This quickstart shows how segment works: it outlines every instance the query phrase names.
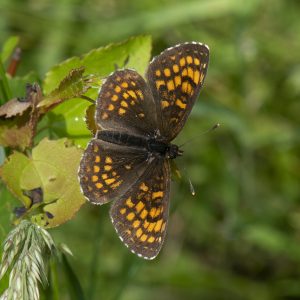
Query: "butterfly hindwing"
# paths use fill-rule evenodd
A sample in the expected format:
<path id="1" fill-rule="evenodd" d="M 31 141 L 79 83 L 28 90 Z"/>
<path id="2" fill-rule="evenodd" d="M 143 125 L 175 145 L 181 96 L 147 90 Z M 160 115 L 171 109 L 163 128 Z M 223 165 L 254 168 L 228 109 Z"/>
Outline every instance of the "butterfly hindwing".
<path id="1" fill-rule="evenodd" d="M 128 69 L 119 70 L 110 75 L 102 85 L 97 101 L 96 116 L 96 121 L 102 128 L 115 130 L 137 134 L 153 134 L 156 127 L 157 129 L 156 110 L 152 95 L 145 81 L 136 71 Z"/>
<path id="2" fill-rule="evenodd" d="M 168 218 L 170 181 L 170 173 L 169 160 L 154 158 L 145 172 L 129 190 L 119 199 L 113 203 L 110 213 L 113 224 L 120 238 L 131 251 L 144 258 L 149 259 L 155 258 L 159 252 L 163 243 L 165 237 Z"/>
<path id="3" fill-rule="evenodd" d="M 108 143 L 99 139 L 92 139 L 88 145 L 81 160 L 79 170 L 79 178 L 82 191 L 86 198 L 91 202 L 97 204 L 104 204 L 125 193 L 125 192 L 137 179 L 143 173 L 147 166 L 146 160 L 147 158 L 147 152 L 140 149 Z"/>
<path id="4" fill-rule="evenodd" d="M 204 80 L 207 70 L 209 58 L 209 50 L 206 45 L 198 43 L 185 43 L 168 49 L 164 51 L 152 60 L 147 71 L 147 79 L 156 102 L 160 130 L 163 137 L 169 141 L 173 140 L 182 128 L 198 96 Z"/>

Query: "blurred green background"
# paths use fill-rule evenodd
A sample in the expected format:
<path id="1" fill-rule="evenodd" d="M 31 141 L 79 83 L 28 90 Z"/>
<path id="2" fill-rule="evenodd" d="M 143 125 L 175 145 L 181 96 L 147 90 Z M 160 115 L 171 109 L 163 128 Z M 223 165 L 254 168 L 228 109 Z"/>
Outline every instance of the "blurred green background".
<path id="1" fill-rule="evenodd" d="M 70 262 L 80 281 L 87 299 L 217 299 L 300 299 L 300 123 L 300 2 L 296 0 L 243 1 L 235 0 L 188 1 L 154 0 L 0 0 L 0 45 L 11 35 L 20 35 L 23 54 L 18 74 L 23 75 L 34 69 L 42 79 L 48 68 L 73 55 L 79 55 L 97 47 L 123 40 L 138 34 L 150 34 L 153 38 L 153 55 L 179 42 L 200 41 L 210 45 L 211 56 L 208 74 L 203 90 L 183 131 L 176 142 L 181 143 L 220 122 L 221 127 L 216 131 L 203 135 L 186 147 L 184 157 L 177 160 L 184 180 L 172 184 L 171 209 L 168 233 L 162 252 L 154 261 L 144 261 L 131 254 L 120 242 L 110 222 L 108 214 L 109 205 L 98 207 L 86 204 L 73 220 L 50 232 L 57 242 L 67 243 L 75 255 Z M 74 299 L 62 284 L 59 299 Z M 192 196 L 189 189 L 188 176 L 194 184 L 196 195 Z"/>

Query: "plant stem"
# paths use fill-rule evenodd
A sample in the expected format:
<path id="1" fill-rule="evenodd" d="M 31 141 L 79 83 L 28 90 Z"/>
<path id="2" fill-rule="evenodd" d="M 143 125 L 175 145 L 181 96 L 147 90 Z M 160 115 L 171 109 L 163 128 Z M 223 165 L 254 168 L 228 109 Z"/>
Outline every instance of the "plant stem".
<path id="1" fill-rule="evenodd" d="M 0 104 L 3 104 L 12 98 L 12 96 L 11 89 L 10 89 L 6 74 L 2 61 L 0 59 L 0 91 L 3 97 L 3 99 L 0 99 Z"/>

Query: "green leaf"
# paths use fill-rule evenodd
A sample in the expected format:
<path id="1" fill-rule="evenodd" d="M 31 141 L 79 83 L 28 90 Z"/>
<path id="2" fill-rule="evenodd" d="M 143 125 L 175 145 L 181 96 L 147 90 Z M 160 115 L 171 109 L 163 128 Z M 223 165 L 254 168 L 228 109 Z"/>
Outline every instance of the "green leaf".
<path id="1" fill-rule="evenodd" d="M 32 150 L 32 161 L 41 181 L 44 194 L 44 200 L 43 213 L 37 215 L 32 218 L 32 220 L 43 226 L 52 227 L 60 225 L 73 217 L 74 215 L 85 202 L 85 200 L 80 190 L 77 175 L 78 168 L 80 159 L 82 155 L 82 150 L 70 144 L 67 139 L 62 139 L 55 141 L 50 141 L 45 139 L 40 142 L 40 144 Z M 23 172 L 21 180 L 22 187 L 29 190 L 32 186 L 26 186 L 26 183 L 33 184 L 25 180 L 29 176 L 29 172 Z"/>
<path id="2" fill-rule="evenodd" d="M 75 98 L 62 103 L 49 113 L 48 113 L 50 133 L 57 137 L 63 137 L 67 136 L 70 138 L 78 145 L 85 147 L 88 141 L 91 139 L 92 135 L 88 129 L 85 123 L 85 116 L 87 108 L 90 106 L 90 103 L 81 99 Z"/>
<path id="3" fill-rule="evenodd" d="M 19 37 L 17 36 L 12 36 L 5 42 L 2 48 L 1 57 L 2 62 L 4 63 L 10 58 L 13 53 L 14 49 L 15 49 L 19 42 Z"/>
<path id="4" fill-rule="evenodd" d="M 23 171 L 30 163 L 30 159 L 22 153 L 18 152 L 14 152 L 13 154 L 8 157 L 4 164 L 0 169 L 0 174 L 1 178 L 10 192 L 22 202 L 27 209 L 30 205 L 30 202 L 28 198 L 23 195 L 23 192 L 21 187 L 20 182 L 21 175 Z"/>
<path id="5" fill-rule="evenodd" d="M 84 67 L 80 67 L 82 68 L 72 69 L 68 74 L 60 83 L 58 87 L 54 90 L 39 103 L 38 107 L 43 109 L 47 111 L 50 106 L 58 104 L 63 101 L 72 98 L 79 97 L 85 93 L 89 87 L 84 81 L 83 76 L 84 71 Z"/>
<path id="6" fill-rule="evenodd" d="M 101 78 L 106 76 L 114 70 L 116 65 L 120 68 L 124 68 L 124 63 L 127 62 L 126 67 L 135 68 L 138 72 L 142 74 L 144 73 L 149 62 L 151 49 L 151 36 L 139 36 L 117 44 L 113 44 L 93 50 L 79 58 L 80 57 L 73 57 L 52 68 L 46 75 L 44 82 L 44 90 L 45 94 L 48 94 L 59 86 L 60 82 L 65 78 L 72 69 L 79 68 L 83 66 L 85 67 L 85 75 L 92 74 Z"/>
<path id="7" fill-rule="evenodd" d="M 70 144 L 67 139 L 63 139 L 55 141 L 50 141 L 44 138 L 32 151 L 31 159 L 22 154 L 17 152 L 11 155 L 1 169 L 1 175 L 8 188 L 13 192 L 24 205 L 32 216 L 31 220 L 41 226 L 48 227 L 52 227 L 57 226 L 71 219 L 85 201 L 80 191 L 77 175 L 78 166 L 82 154 L 82 150 Z M 29 191 L 41 187 L 43 192 L 43 201 L 32 207 L 32 202 L 28 197 L 24 195 L 23 191 Z"/>

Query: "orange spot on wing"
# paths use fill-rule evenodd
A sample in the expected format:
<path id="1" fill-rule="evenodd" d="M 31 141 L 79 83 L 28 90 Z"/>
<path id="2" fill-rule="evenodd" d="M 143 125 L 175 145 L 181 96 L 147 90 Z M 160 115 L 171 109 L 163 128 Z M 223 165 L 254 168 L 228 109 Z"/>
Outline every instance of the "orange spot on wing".
<path id="1" fill-rule="evenodd" d="M 176 64 L 174 64 L 173 67 L 173 71 L 176 73 L 180 72 L 179 71 L 179 66 Z"/>
<path id="2" fill-rule="evenodd" d="M 92 177 L 92 181 L 95 182 L 97 182 L 99 178 L 97 177 L 99 176 L 93 175 Z"/>
<path id="3" fill-rule="evenodd" d="M 112 161 L 111 157 L 107 156 L 106 155 L 105 162 L 105 163 L 110 164 L 112 163 Z"/>
<path id="4" fill-rule="evenodd" d="M 135 208 L 138 214 L 144 207 L 145 205 L 143 202 L 139 201 Z"/>
<path id="5" fill-rule="evenodd" d="M 147 240 L 148 236 L 145 234 L 143 234 L 140 238 L 141 241 L 144 242 Z"/>
<path id="6" fill-rule="evenodd" d="M 150 236 L 147 241 L 150 243 L 153 243 L 155 240 L 156 239 L 152 236 Z"/>
<path id="7" fill-rule="evenodd" d="M 176 87 L 180 85 L 181 83 L 181 76 L 175 76 L 174 81 L 175 81 L 175 85 Z"/>
<path id="8" fill-rule="evenodd" d="M 136 230 L 136 237 L 139 238 L 142 234 L 143 232 L 141 228 L 140 228 Z"/>
<path id="9" fill-rule="evenodd" d="M 135 220 L 132 225 L 133 225 L 134 229 L 135 228 L 139 227 L 141 222 L 139 221 L 141 220 Z"/>
<path id="10" fill-rule="evenodd" d="M 186 60 L 188 64 L 192 64 L 193 60 L 194 59 L 190 56 L 188 56 L 187 55 Z"/>
<path id="11" fill-rule="evenodd" d="M 112 101 L 117 101 L 118 100 L 118 96 L 117 95 L 113 95 L 111 98 Z"/>
<path id="12" fill-rule="evenodd" d="M 175 103 L 176 105 L 182 109 L 185 109 L 186 108 L 186 104 L 184 103 L 179 99 L 177 99 Z"/>
<path id="13" fill-rule="evenodd" d="M 98 189 L 101 189 L 103 186 L 103 184 L 99 182 L 95 184 Z"/>
<path id="14" fill-rule="evenodd" d="M 145 186 L 147 185 L 143 182 L 140 186 L 139 188 L 144 191 L 147 192 L 149 188 L 147 187 L 149 186 Z"/>
<path id="15" fill-rule="evenodd" d="M 141 90 L 136 90 L 136 94 L 140 97 L 139 98 L 143 100 L 144 99 L 143 92 L 142 94 Z"/>
<path id="16" fill-rule="evenodd" d="M 113 104 L 109 104 L 108 107 L 109 112 L 110 111 L 114 110 L 114 105 Z"/>
<path id="17" fill-rule="evenodd" d="M 156 224 L 156 222 L 151 222 L 153 223 L 150 223 L 147 229 L 148 232 L 152 232 Z"/>
<path id="18" fill-rule="evenodd" d="M 163 197 L 163 192 L 161 191 L 157 191 L 159 192 L 153 192 L 152 195 L 152 199 L 161 198 Z"/>
<path id="19" fill-rule="evenodd" d="M 164 73 L 166 77 L 170 77 L 171 75 L 170 69 L 166 68 L 164 69 Z"/>
<path id="20" fill-rule="evenodd" d="M 200 77 L 200 73 L 197 69 L 194 73 L 194 80 L 195 84 L 198 84 L 199 82 Z"/>
<path id="21" fill-rule="evenodd" d="M 94 173 L 98 173 L 100 171 L 100 167 L 98 166 L 94 166 L 93 169 L 94 169 Z"/>
<path id="22" fill-rule="evenodd" d="M 161 104 L 162 108 L 165 108 L 169 106 L 169 102 L 164 100 L 162 102 L 161 100 Z"/>
<path id="23" fill-rule="evenodd" d="M 165 81 L 161 80 L 157 80 L 156 83 L 156 88 L 159 89 L 160 87 L 161 86 L 165 85 Z"/>
<path id="24" fill-rule="evenodd" d="M 194 73 L 192 68 L 190 67 L 188 67 L 188 75 L 192 80 L 193 78 Z"/>
<path id="25" fill-rule="evenodd" d="M 108 119 L 108 114 L 105 112 L 104 111 L 101 115 L 101 119 L 104 120 Z"/>
<path id="26" fill-rule="evenodd" d="M 124 115 L 126 112 L 126 110 L 122 108 L 118 108 L 120 109 L 118 111 L 119 115 Z"/>
<path id="27" fill-rule="evenodd" d="M 140 214 L 140 217 L 143 219 L 145 219 L 148 214 L 148 212 L 145 208 Z"/>
<path id="28" fill-rule="evenodd" d="M 128 83 L 126 82 L 122 82 L 121 85 L 123 88 L 128 88 Z"/>
<path id="29" fill-rule="evenodd" d="M 161 218 L 159 221 L 158 220 L 155 226 L 154 231 L 157 232 L 161 230 L 162 222 L 163 222 Z"/>
<path id="30" fill-rule="evenodd" d="M 133 212 L 131 212 L 126 216 L 127 220 L 132 221 L 134 219 L 135 215 Z"/>
<path id="31" fill-rule="evenodd" d="M 136 94 L 133 90 L 130 90 L 126 92 L 132 97 L 132 98 L 137 99 L 137 95 Z"/>
<path id="32" fill-rule="evenodd" d="M 125 202 L 128 207 L 131 208 L 135 205 L 134 204 L 131 199 L 131 197 L 130 197 L 125 201 L 127 202 Z"/>
<path id="33" fill-rule="evenodd" d="M 119 93 L 121 91 L 121 87 L 120 86 L 116 86 L 114 90 L 115 90 L 115 92 Z"/>
<path id="34" fill-rule="evenodd" d="M 169 91 L 173 91 L 175 88 L 173 80 L 171 80 L 167 82 L 167 87 Z"/>
<path id="35" fill-rule="evenodd" d="M 122 102 L 121 100 L 121 106 L 126 107 L 127 109 L 128 105 L 127 102 L 123 100 Z"/>
<path id="36" fill-rule="evenodd" d="M 108 178 L 110 179 L 106 179 L 105 182 L 108 186 L 109 185 L 113 183 L 113 181 L 114 183 L 116 179 L 114 178 Z"/>
<path id="37" fill-rule="evenodd" d="M 104 168 L 105 171 L 110 171 L 112 168 L 113 167 L 109 165 L 105 165 Z"/>
<path id="38" fill-rule="evenodd" d="M 150 213 L 149 213 L 152 218 L 154 218 L 156 213 L 156 209 L 157 210 L 154 206 L 152 209 L 151 207 Z"/>
<path id="39" fill-rule="evenodd" d="M 111 188 L 115 189 L 116 188 L 124 181 L 121 180 L 111 185 Z"/>

